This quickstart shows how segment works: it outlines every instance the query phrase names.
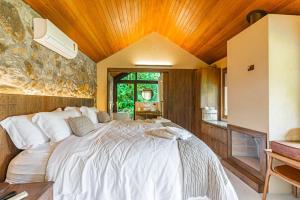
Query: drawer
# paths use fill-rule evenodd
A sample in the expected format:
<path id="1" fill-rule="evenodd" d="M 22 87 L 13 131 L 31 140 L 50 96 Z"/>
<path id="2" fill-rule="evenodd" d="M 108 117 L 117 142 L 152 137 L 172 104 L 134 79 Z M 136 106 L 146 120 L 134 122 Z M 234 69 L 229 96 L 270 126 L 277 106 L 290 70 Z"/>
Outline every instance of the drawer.
<path id="1" fill-rule="evenodd" d="M 219 156 L 224 159 L 227 159 L 228 155 L 227 157 L 228 153 L 228 149 L 226 144 L 220 143 L 219 144 Z"/>
<path id="2" fill-rule="evenodd" d="M 208 134 L 208 124 L 202 122 L 201 125 L 201 132 L 204 134 Z"/>
<path id="3" fill-rule="evenodd" d="M 225 144 L 229 143 L 227 141 L 227 130 L 221 128 L 217 128 L 218 130 L 216 131 L 217 133 L 216 137 L 214 138 L 221 142 Z"/>

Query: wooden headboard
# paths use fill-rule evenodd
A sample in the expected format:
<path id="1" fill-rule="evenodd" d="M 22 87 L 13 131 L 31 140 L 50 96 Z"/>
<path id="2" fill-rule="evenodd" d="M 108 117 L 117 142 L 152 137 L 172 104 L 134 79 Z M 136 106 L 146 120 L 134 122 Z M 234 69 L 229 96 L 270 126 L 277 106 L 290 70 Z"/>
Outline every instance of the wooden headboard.
<path id="1" fill-rule="evenodd" d="M 67 106 L 76 106 L 78 107 L 83 106 L 87 106 L 89 107 L 94 106 L 95 102 L 94 98 L 82 98 L 64 97 L 42 96 L 27 95 L 5 94 L 0 94 L 0 121 L 4 119 L 9 116 L 14 116 L 18 115 L 31 114 L 39 112 L 43 112 L 52 111 L 58 108 L 63 108 Z M 7 168 L 11 159 L 15 157 L 20 151 L 15 146 L 5 131 L 0 127 L 0 182 L 3 182 L 5 180 Z"/>

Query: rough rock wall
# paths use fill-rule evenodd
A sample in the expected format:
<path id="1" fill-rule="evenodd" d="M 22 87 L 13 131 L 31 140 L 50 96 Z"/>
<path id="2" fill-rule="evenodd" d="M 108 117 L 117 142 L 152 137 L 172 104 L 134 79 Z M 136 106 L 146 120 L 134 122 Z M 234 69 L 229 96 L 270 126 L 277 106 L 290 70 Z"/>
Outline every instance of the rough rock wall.
<path id="1" fill-rule="evenodd" d="M 80 52 L 75 59 L 69 60 L 33 41 L 32 21 L 34 17 L 41 17 L 37 13 L 21 0 L 0 0 L 0 93 L 34 94 L 39 95 L 69 96 L 80 97 L 95 97 L 96 89 L 96 64 L 84 54 Z"/>

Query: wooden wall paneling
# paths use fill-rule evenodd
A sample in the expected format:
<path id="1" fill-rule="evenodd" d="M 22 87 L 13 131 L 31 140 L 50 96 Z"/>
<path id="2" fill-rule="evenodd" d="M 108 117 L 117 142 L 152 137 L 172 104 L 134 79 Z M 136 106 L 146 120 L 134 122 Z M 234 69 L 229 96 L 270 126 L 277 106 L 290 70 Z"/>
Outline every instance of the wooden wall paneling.
<path id="1" fill-rule="evenodd" d="M 210 69 L 206 68 L 202 68 L 201 71 L 200 85 L 201 87 L 200 91 L 202 92 L 200 93 L 201 99 L 201 108 L 203 108 L 207 106 L 208 106 L 208 96 L 207 98 L 208 94 L 208 70 Z"/>
<path id="2" fill-rule="evenodd" d="M 220 80 L 221 76 L 220 69 L 218 68 L 209 68 L 208 73 L 208 94 L 207 99 L 208 97 L 208 106 L 211 107 L 216 107 L 217 109 L 219 108 L 220 90 Z"/>
<path id="3" fill-rule="evenodd" d="M 66 97 L 39 96 L 29 95 L 2 94 L 0 94 L 0 120 L 2 120 L 9 116 L 23 115 L 46 111 L 51 111 L 59 107 L 63 108 L 67 106 L 94 106 L 94 99 L 89 99 Z M 0 182 L 4 181 L 8 165 L 11 159 L 17 155 L 21 151 L 16 148 L 7 134 L 0 126 Z"/>
<path id="4" fill-rule="evenodd" d="M 163 108 L 164 108 L 163 110 L 164 114 L 163 112 L 163 117 L 168 119 L 169 118 L 168 113 L 168 105 L 169 89 L 169 72 L 163 72 L 163 96 L 164 100 L 163 105 L 164 103 Z"/>
<path id="5" fill-rule="evenodd" d="M 196 79 L 196 70 L 194 70 L 196 69 L 192 70 L 191 79 L 191 86 L 192 98 L 191 96 L 192 100 L 191 101 L 192 105 L 191 110 L 191 131 L 195 134 L 197 135 L 197 131 L 199 127 L 199 125 L 198 121 L 195 121 L 196 112 L 197 113 L 199 113 L 199 109 L 197 112 L 195 108 L 196 106 L 196 101 L 195 103 L 196 99 L 195 87 Z M 201 124 L 200 122 L 200 126 L 201 128 Z"/>
<path id="6" fill-rule="evenodd" d="M 5 180 L 7 168 L 12 158 L 14 158 L 20 151 L 14 145 L 11 140 L 7 135 L 5 131 L 3 130 L 1 126 L 0 127 L 0 167 L 0 182 L 2 182 Z"/>
<path id="7" fill-rule="evenodd" d="M 221 89 L 221 71 L 219 68 L 213 67 L 205 67 L 207 68 L 202 68 L 201 75 L 201 108 L 208 107 L 215 107 L 218 111 L 218 119 L 221 119 L 221 93 L 220 95 Z"/>
<path id="8" fill-rule="evenodd" d="M 169 75 L 169 80 L 168 103 L 168 115 L 169 119 L 190 131 L 192 131 L 192 123 L 194 119 L 194 76 L 194 70 L 187 70 L 178 69 L 174 70 L 170 70 Z"/>
<path id="9" fill-rule="evenodd" d="M 199 69 L 195 71 L 195 82 L 194 80 L 195 88 L 194 94 L 195 96 L 195 106 L 194 111 L 195 109 L 194 119 L 194 123 L 193 121 L 194 127 L 194 132 L 200 139 L 201 137 L 201 124 L 202 118 L 201 101 L 201 69 Z"/>

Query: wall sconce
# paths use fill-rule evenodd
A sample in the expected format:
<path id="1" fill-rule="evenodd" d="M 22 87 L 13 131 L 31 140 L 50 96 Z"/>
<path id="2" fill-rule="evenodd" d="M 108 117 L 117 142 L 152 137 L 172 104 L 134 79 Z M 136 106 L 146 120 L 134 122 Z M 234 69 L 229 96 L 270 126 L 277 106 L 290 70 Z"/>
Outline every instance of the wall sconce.
<path id="1" fill-rule="evenodd" d="M 249 67 L 248 65 L 248 71 L 252 71 L 256 68 L 255 67 L 254 65 L 250 65 Z"/>

